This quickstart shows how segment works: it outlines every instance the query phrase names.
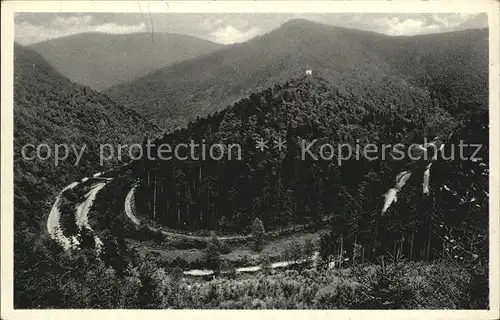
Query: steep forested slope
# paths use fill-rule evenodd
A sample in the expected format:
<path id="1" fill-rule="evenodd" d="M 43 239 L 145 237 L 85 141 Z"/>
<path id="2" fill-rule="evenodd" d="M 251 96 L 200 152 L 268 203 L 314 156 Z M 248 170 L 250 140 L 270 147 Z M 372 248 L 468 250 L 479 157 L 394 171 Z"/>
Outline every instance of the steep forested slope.
<path id="1" fill-rule="evenodd" d="M 310 152 L 318 156 L 322 143 L 360 145 L 362 149 L 365 144 L 424 143 L 423 138 L 438 136 L 445 146 L 464 140 L 468 143 L 482 143 L 486 147 L 479 156 L 487 159 L 488 132 L 485 94 L 477 96 L 478 103 L 462 103 L 459 108 L 449 108 L 455 96 L 466 97 L 474 96 L 475 85 L 457 84 L 465 79 L 450 77 L 436 88 L 462 88 L 452 96 L 434 94 L 428 89 L 441 78 L 424 80 L 410 69 L 386 69 L 387 64 L 375 58 L 361 68 L 342 67 L 342 61 L 352 61 L 346 56 L 335 69 L 324 68 L 311 77 L 282 74 L 285 79 L 239 101 L 230 107 L 155 140 L 154 144 L 168 143 L 173 147 L 180 143 L 241 144 L 243 158 L 237 161 L 235 149 L 232 160 L 203 160 L 155 161 L 142 159 L 132 164 L 131 176 L 121 176 L 99 196 L 90 215 L 96 228 L 111 245 L 95 260 L 94 253 L 83 250 L 67 256 L 51 241 L 44 243 L 31 228 L 18 229 L 16 236 L 16 305 L 34 307 L 127 307 L 150 308 L 175 307 L 255 307 L 254 301 L 242 299 L 270 289 L 269 299 L 258 305 L 292 308 L 316 307 L 385 308 L 411 307 L 458 308 L 483 307 L 487 301 L 487 277 L 483 274 L 473 279 L 478 261 L 487 264 L 487 191 L 488 162 L 436 159 L 430 168 L 429 195 L 422 186 L 428 161 L 370 160 L 365 152 L 353 150 L 353 158 L 341 161 L 337 149 L 324 151 L 331 159 L 315 161 L 310 155 L 301 160 L 303 140 L 307 144 L 317 139 Z M 266 230 L 309 223 L 324 228 L 326 219 L 330 219 L 330 233 L 322 237 L 320 252 L 324 262 L 342 256 L 373 263 L 381 256 L 420 260 L 430 260 L 444 257 L 464 263 L 434 267 L 419 265 L 418 269 L 426 270 L 424 289 L 410 283 L 421 275 L 388 282 L 386 273 L 373 283 L 366 272 L 352 283 L 335 283 L 345 275 L 323 270 L 311 270 L 311 279 L 321 279 L 321 285 L 294 275 L 292 280 L 281 279 L 275 287 L 257 287 L 261 280 L 249 279 L 237 293 L 232 289 L 234 282 L 222 280 L 199 287 L 186 287 L 173 270 L 170 276 L 161 268 L 128 252 L 126 245 L 127 227 L 133 227 L 123 213 L 123 201 L 136 181 L 135 206 L 142 218 L 147 216 L 157 224 L 183 230 L 204 229 L 247 233 L 253 218 L 260 217 Z M 119 118 L 114 122 L 107 118 L 107 112 L 118 112 L 119 106 L 90 90 L 72 85 L 39 60 L 39 56 L 16 46 L 18 75 L 16 86 L 34 88 L 33 83 L 51 83 L 39 90 L 16 89 L 16 117 L 24 121 L 16 124 L 16 155 L 21 142 L 37 142 L 54 131 L 66 141 L 104 141 L 92 124 L 104 117 L 110 140 L 125 143 L 126 139 L 115 135 L 124 126 L 139 140 L 148 129 L 134 112 L 122 110 L 134 119 Z M 92 170 L 96 159 L 87 159 L 79 174 L 72 168 L 61 168 L 67 175 L 54 183 L 59 171 L 45 163 L 16 160 L 16 224 L 24 227 L 28 218 L 17 213 L 29 212 L 32 225 L 38 223 L 51 192 Z M 411 172 L 411 176 L 398 194 L 398 201 L 382 214 L 385 192 L 394 186 L 394 179 L 403 171 Z M 79 112 L 78 117 L 72 117 L 74 132 L 50 112 L 46 96 L 56 101 L 54 108 L 64 115 Z M 445 275 L 464 285 L 456 290 L 443 284 Z M 264 152 L 255 148 L 256 139 L 270 140 Z M 281 137 L 286 143 L 286 149 L 275 150 L 273 140 Z M 450 305 L 440 300 L 446 294 L 454 296 Z M 316 295 L 298 288 L 314 285 Z M 38 115 L 44 115 L 41 120 L 30 115 L 35 105 Z M 408 297 L 408 290 L 417 292 L 419 299 Z M 430 292 L 431 302 L 419 303 Z M 480 297 L 480 303 L 474 306 L 471 297 Z M 348 292 L 346 303 L 337 298 Z M 416 265 L 406 264 L 406 273 Z M 33 63 L 42 69 L 32 72 Z M 226 295 L 226 284 L 233 296 Z M 411 74 L 405 81 L 400 75 Z"/>
<path id="2" fill-rule="evenodd" d="M 24 232 L 25 235 L 37 237 L 39 224 L 43 223 L 56 194 L 68 183 L 102 169 L 99 163 L 99 144 L 109 143 L 116 146 L 122 143 L 141 142 L 145 136 L 157 135 L 158 129 L 134 111 L 126 109 L 108 98 L 88 88 L 75 84 L 55 71 L 41 56 L 30 49 L 16 44 L 14 55 L 14 184 L 15 230 Z M 57 165 L 54 162 L 54 148 L 56 144 L 66 144 L 71 152 L 68 158 Z M 16 234 L 16 252 L 22 252 L 29 249 L 30 242 Z M 35 157 L 35 147 L 45 144 L 52 149 L 49 155 L 46 147 L 42 147 L 40 155 L 47 158 L 43 160 Z M 80 152 L 85 144 L 86 148 L 79 163 L 75 166 L 76 158 L 73 147 Z M 21 155 L 22 147 L 28 144 L 34 145 L 26 149 L 28 156 L 34 160 L 24 160 Z M 115 158 L 104 166 L 108 166 L 118 162 Z"/>
<path id="3" fill-rule="evenodd" d="M 56 196 L 66 185 L 117 163 L 116 159 L 104 163 L 104 168 L 99 165 L 99 144 L 109 143 L 113 145 L 141 142 L 145 136 L 153 136 L 159 133 L 158 129 L 134 111 L 125 108 L 89 88 L 75 84 L 55 71 L 39 54 L 28 48 L 15 44 L 14 52 L 14 270 L 15 306 L 40 307 L 40 301 L 52 301 L 57 305 L 61 300 L 48 299 L 61 277 L 56 274 L 59 263 L 50 265 L 48 258 L 53 254 L 60 251 L 48 237 L 45 226 L 48 214 Z M 75 166 L 76 156 L 72 150 L 69 157 L 55 165 L 54 160 L 54 144 L 67 145 L 70 151 L 73 145 L 79 153 L 85 144 L 86 148 L 79 163 Z M 45 143 L 51 150 L 51 155 L 47 154 L 47 150 L 44 146 L 40 155 L 48 158 L 44 160 L 34 157 L 34 148 Z M 33 144 L 26 151 L 31 160 L 23 160 L 21 153 L 22 147 L 28 144 Z M 70 302 L 71 295 L 66 298 L 59 298 Z M 50 248 L 56 250 L 49 253 Z"/>
<path id="4" fill-rule="evenodd" d="M 386 172 L 380 171 L 371 172 L 366 175 L 351 199 L 344 207 L 345 211 L 331 220 L 332 233 L 324 240 L 324 250 L 331 253 L 339 253 L 339 249 L 343 247 L 350 255 L 357 245 L 364 248 L 365 257 L 370 259 L 389 252 L 395 259 L 430 260 L 440 258 L 475 264 L 479 262 L 484 265 L 488 262 L 489 174 L 488 111 L 481 110 L 456 129 L 453 133 L 436 144 L 437 148 L 428 146 L 429 157 L 407 162 L 402 167 L 397 163 L 392 163 Z M 403 172 L 408 178 L 398 191 L 396 199 L 386 212 L 379 210 L 385 193 L 389 188 L 382 183 L 384 176 L 391 177 L 401 176 Z M 466 145 L 460 150 L 460 144 Z"/>
<path id="5" fill-rule="evenodd" d="M 154 144 L 168 143 L 172 146 L 192 141 L 209 145 L 221 143 L 225 145 L 236 144 L 241 145 L 241 160 L 236 160 L 236 151 L 232 147 L 232 160 L 228 160 L 227 149 L 221 161 L 202 160 L 172 161 L 139 161 L 136 165 L 137 174 L 146 181 L 138 190 L 137 201 L 139 209 L 150 214 L 157 212 L 156 219 L 168 226 L 188 229 L 211 228 L 245 230 L 253 218 L 258 217 L 264 221 L 266 228 L 319 221 L 323 218 L 344 210 L 366 174 L 375 171 L 381 187 L 393 183 L 391 174 L 402 167 L 378 161 L 368 161 L 360 151 L 368 143 L 378 144 L 422 143 L 424 134 L 431 136 L 447 136 L 455 124 L 454 119 L 419 90 L 404 86 L 394 89 L 394 85 L 389 78 L 385 86 L 364 87 L 365 83 L 353 78 L 349 86 L 338 88 L 328 78 L 314 77 L 300 77 L 267 89 L 205 119 L 198 119 L 187 128 L 167 135 Z M 352 145 L 353 158 L 346 161 L 339 158 L 338 148 L 341 143 Z M 261 138 L 268 141 L 268 148 L 263 152 L 255 149 L 255 141 Z M 334 150 L 333 156 L 328 146 L 324 152 L 326 159 L 316 161 L 322 144 L 330 144 Z M 275 149 L 273 141 L 282 138 L 288 148 L 280 150 Z M 310 149 L 313 156 L 303 153 L 303 147 L 317 140 Z M 160 201 L 153 203 L 155 195 Z M 382 201 L 377 204 L 381 209 Z"/>
<path id="6" fill-rule="evenodd" d="M 374 43 L 375 49 L 379 54 L 383 55 L 393 68 L 412 84 L 426 89 L 432 97 L 445 109 L 455 115 L 481 108 L 486 109 L 488 105 L 488 29 L 468 30 L 438 34 L 422 35 L 410 37 L 403 37 L 387 38 L 383 41 Z"/>
<path id="7" fill-rule="evenodd" d="M 386 87 L 389 79 L 394 87 L 418 87 L 427 92 L 440 103 L 451 110 L 468 108 L 472 104 L 477 105 L 484 99 L 487 80 L 487 30 L 477 30 L 413 37 L 391 37 L 369 32 L 335 27 L 302 20 L 292 20 L 270 33 L 240 44 L 232 45 L 212 54 L 173 65 L 159 70 L 132 82 L 118 85 L 107 91 L 110 96 L 141 113 L 166 128 L 174 128 L 178 125 L 186 125 L 188 121 L 224 108 L 258 89 L 263 89 L 304 73 L 305 69 L 312 69 L 314 74 L 329 78 L 332 83 L 340 87 L 348 87 L 354 77 L 356 82 L 363 81 L 363 87 Z"/>
<path id="8" fill-rule="evenodd" d="M 223 45 L 186 35 L 163 33 L 139 33 L 118 35 L 102 33 L 83 33 L 50 40 L 34 44 L 29 46 L 39 53 L 59 72 L 73 81 L 100 91 L 123 82 L 131 81 L 152 71 L 182 61 L 215 51 L 225 46 Z"/>
<path id="9" fill-rule="evenodd" d="M 166 142 L 172 146 L 182 143 L 229 144 L 241 144 L 241 161 L 233 148 L 226 148 L 221 161 L 204 160 L 201 151 L 186 160 L 142 160 L 135 163 L 134 174 L 141 182 L 135 195 L 137 211 L 164 226 L 186 230 L 211 229 L 247 233 L 254 218 L 263 220 L 266 230 L 301 224 L 323 225 L 326 218 L 331 221 L 331 232 L 322 239 L 322 257 L 327 260 L 338 255 L 370 262 L 382 255 L 391 255 L 394 259 L 429 260 L 440 258 L 466 260 L 470 263 L 487 263 L 488 203 L 488 112 L 482 108 L 469 110 L 469 119 L 460 122 L 419 90 L 401 89 L 397 92 L 406 99 L 385 96 L 378 87 L 378 95 L 368 89 L 361 95 L 355 81 L 346 90 L 340 89 L 324 78 L 301 77 L 259 92 L 212 116 L 192 122 L 187 129 L 175 131 L 154 142 L 156 146 Z M 412 142 L 423 148 L 444 146 L 444 153 L 438 152 L 437 158 L 408 156 Z M 397 201 L 383 210 L 386 195 L 403 173 L 406 181 L 398 186 Z M 460 140 L 467 144 L 482 144 L 481 152 L 474 154 L 475 146 L 460 151 Z M 263 151 L 256 149 L 256 139 L 269 140 L 268 148 Z M 286 142 L 286 149 L 276 150 L 273 141 L 280 137 Z M 406 155 L 401 158 L 394 154 L 394 147 L 399 142 Z M 352 157 L 346 158 L 346 149 L 337 149 L 343 143 L 351 146 Z M 377 152 L 364 152 L 364 145 L 376 144 Z M 423 138 L 436 137 L 441 141 L 424 144 Z M 303 147 L 314 141 L 313 145 L 306 154 Z M 327 147 L 320 158 L 323 144 L 331 144 L 334 148 Z M 228 151 L 233 157 L 228 161 Z"/>

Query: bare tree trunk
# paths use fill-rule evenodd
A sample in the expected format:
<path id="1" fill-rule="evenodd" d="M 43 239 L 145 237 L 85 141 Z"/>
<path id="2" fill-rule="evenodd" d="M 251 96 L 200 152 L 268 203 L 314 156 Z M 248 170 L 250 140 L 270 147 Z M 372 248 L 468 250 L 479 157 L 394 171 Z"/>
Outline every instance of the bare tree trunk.
<path id="1" fill-rule="evenodd" d="M 150 186 L 150 171 L 148 171 L 147 174 L 147 191 L 150 192 L 149 188 Z M 148 211 L 149 209 L 148 215 L 149 215 L 152 209 L 151 206 L 151 201 L 149 196 L 147 201 L 148 207 Z"/>
<path id="2" fill-rule="evenodd" d="M 344 252 L 343 245 L 343 235 L 341 238 L 340 254 L 340 260 L 339 267 L 341 267 L 343 262 L 343 250 Z"/>
<path id="3" fill-rule="evenodd" d="M 429 227 L 429 231 L 427 244 L 426 261 L 429 261 L 430 255 L 430 244 L 431 240 L 432 226 L 432 222 L 431 222 Z"/>
<path id="4" fill-rule="evenodd" d="M 413 253 L 414 237 L 414 232 L 413 230 L 412 235 L 410 246 L 410 255 L 409 259 L 412 260 L 413 258 Z"/>
<path id="5" fill-rule="evenodd" d="M 404 231 L 402 234 L 401 242 L 398 254 L 398 258 L 402 256 L 404 248 L 404 241 L 405 239 L 404 235 Z"/>
<path id="6" fill-rule="evenodd" d="M 169 214 L 170 206 L 170 202 L 167 198 L 166 203 L 166 215 L 167 217 L 166 222 L 170 221 L 169 220 L 170 215 Z"/>
<path id="7" fill-rule="evenodd" d="M 373 243 L 374 241 L 374 247 L 372 249 L 372 258 L 376 258 L 377 254 L 377 249 L 378 231 L 378 225 L 379 227 L 378 219 L 375 223 L 375 227 L 374 238 Z"/>
<path id="8" fill-rule="evenodd" d="M 393 262 L 396 262 L 396 251 L 397 245 L 397 241 L 398 240 L 394 241 L 393 252 Z"/>
<path id="9" fill-rule="evenodd" d="M 156 176 L 154 180 L 154 184 L 153 201 L 153 220 L 157 221 L 156 220 L 156 203 L 157 193 L 157 189 Z"/>
<path id="10" fill-rule="evenodd" d="M 202 167 L 200 164 L 199 168 L 198 179 L 198 187 L 197 192 L 199 205 L 196 207 L 198 207 L 199 215 L 199 224 L 202 229 L 204 227 L 203 222 L 203 209 L 201 208 L 202 204 L 200 198 L 201 198 L 200 196 L 202 180 Z"/>
<path id="11" fill-rule="evenodd" d="M 445 243 L 444 241 L 440 241 L 442 242 L 442 255 L 441 259 L 444 260 L 445 254 Z"/>
<path id="12" fill-rule="evenodd" d="M 180 214 L 180 207 L 178 204 L 177 209 L 177 223 L 179 229 L 180 227 L 180 221 L 181 223 Z"/>

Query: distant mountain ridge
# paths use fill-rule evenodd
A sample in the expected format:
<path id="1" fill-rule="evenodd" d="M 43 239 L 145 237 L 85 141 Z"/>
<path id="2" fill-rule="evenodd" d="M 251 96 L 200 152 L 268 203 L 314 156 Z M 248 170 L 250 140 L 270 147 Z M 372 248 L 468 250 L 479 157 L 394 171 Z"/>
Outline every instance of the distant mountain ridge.
<path id="1" fill-rule="evenodd" d="M 221 49 L 224 45 L 212 42 L 191 36 L 172 33 L 144 33 L 122 34 L 111 34 L 95 32 L 72 35 L 32 44 L 29 47 L 41 54 L 56 70 L 73 81 L 100 91 L 107 89 L 122 82 L 131 81 L 152 71 L 178 62 L 186 60 Z"/>
<path id="2" fill-rule="evenodd" d="M 119 84 L 106 91 L 111 97 L 136 110 L 166 129 L 174 128 L 178 125 L 185 126 L 188 121 L 224 108 L 253 92 L 304 74 L 306 69 L 313 69 L 313 76 L 319 73 L 339 86 L 348 86 L 353 77 L 360 78 L 364 84 L 360 87 L 375 87 L 389 79 L 397 86 L 414 87 L 430 97 L 445 101 L 451 96 L 456 96 L 449 109 L 462 109 L 471 104 L 478 105 L 487 97 L 488 65 L 488 51 L 487 30 L 471 30 L 410 37 L 393 37 L 366 31 L 336 27 L 303 20 L 291 20 L 269 33 L 255 38 L 247 42 L 228 46 L 221 50 L 201 57 L 178 63 L 158 70 L 131 82 Z"/>

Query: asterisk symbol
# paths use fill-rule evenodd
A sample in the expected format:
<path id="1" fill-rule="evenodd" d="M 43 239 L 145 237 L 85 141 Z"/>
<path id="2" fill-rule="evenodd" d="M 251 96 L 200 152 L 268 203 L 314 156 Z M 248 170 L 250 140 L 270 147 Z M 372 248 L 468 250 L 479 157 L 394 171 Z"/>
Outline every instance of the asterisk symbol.
<path id="1" fill-rule="evenodd" d="M 286 149 L 286 141 L 283 141 L 281 137 L 277 137 L 279 138 L 276 140 L 274 140 L 274 147 L 272 148 L 279 149 L 277 150 L 282 151 L 282 149 Z"/>
<path id="2" fill-rule="evenodd" d="M 264 151 L 264 149 L 268 148 L 267 144 L 268 142 L 267 140 L 263 140 L 261 137 L 259 140 L 256 140 L 256 149 L 260 149 L 260 151 Z"/>

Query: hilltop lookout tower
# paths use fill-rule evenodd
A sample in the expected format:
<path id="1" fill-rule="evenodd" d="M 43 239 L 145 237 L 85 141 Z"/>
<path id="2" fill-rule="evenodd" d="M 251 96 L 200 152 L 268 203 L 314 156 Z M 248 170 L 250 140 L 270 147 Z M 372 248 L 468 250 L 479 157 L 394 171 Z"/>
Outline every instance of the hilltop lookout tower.
<path id="1" fill-rule="evenodd" d="M 306 75 L 311 76 L 312 76 L 312 70 L 310 69 L 306 69 L 305 72 Z"/>

